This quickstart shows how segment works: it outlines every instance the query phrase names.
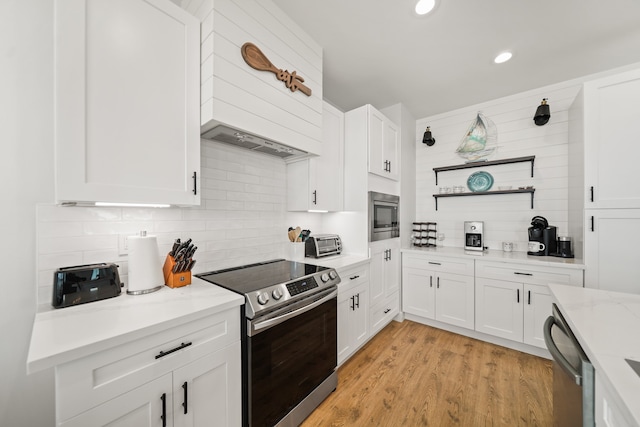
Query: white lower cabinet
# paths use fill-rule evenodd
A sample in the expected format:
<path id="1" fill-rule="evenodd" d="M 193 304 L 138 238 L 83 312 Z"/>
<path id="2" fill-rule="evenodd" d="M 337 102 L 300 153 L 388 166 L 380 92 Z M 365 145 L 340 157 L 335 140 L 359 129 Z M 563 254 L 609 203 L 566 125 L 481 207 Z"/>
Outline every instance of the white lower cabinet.
<path id="1" fill-rule="evenodd" d="M 403 261 L 402 281 L 403 285 L 402 300 L 402 310 L 407 313 L 465 328 L 474 329 L 474 293 L 473 260 L 451 259 L 438 257 L 428 254 L 405 254 Z"/>
<path id="2" fill-rule="evenodd" d="M 495 262 L 476 261 L 475 302 L 475 329 L 480 332 L 546 349 L 543 336 L 543 325 L 547 317 L 551 315 L 552 300 L 547 287 L 547 283 L 555 283 L 582 286 L 582 270 Z"/>
<path id="3" fill-rule="evenodd" d="M 56 367 L 56 417 L 58 426 L 117 426 L 126 427 L 153 426 L 210 426 L 215 419 L 217 425 L 241 425 L 241 369 L 240 316 L 237 308 L 164 330 Z"/>
<path id="4" fill-rule="evenodd" d="M 339 366 L 369 339 L 369 277 L 368 273 L 369 264 L 358 267 L 337 270 L 341 278 L 341 282 L 338 286 L 338 315 L 337 361 Z"/>
<path id="5" fill-rule="evenodd" d="M 606 427 L 623 427 L 636 425 L 632 416 L 626 406 L 612 390 L 612 388 L 596 370 L 595 381 L 595 411 L 596 425 Z"/>

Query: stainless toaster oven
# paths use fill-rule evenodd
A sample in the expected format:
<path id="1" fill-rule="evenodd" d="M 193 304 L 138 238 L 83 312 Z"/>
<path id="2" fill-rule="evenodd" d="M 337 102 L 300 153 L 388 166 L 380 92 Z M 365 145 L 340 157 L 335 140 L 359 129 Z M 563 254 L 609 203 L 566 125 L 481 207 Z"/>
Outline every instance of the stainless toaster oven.
<path id="1" fill-rule="evenodd" d="M 308 257 L 318 258 L 331 255 L 336 255 L 342 253 L 342 245 L 340 237 L 335 234 L 317 234 L 319 235 L 310 236 L 305 242 L 305 256 Z"/>

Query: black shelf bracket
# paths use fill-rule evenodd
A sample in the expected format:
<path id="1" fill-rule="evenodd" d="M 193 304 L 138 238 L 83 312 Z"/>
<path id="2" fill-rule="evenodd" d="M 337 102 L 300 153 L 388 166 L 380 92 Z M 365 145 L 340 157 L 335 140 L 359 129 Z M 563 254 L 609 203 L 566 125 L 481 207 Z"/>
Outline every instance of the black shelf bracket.
<path id="1" fill-rule="evenodd" d="M 534 164 L 535 156 L 526 156 L 524 157 L 520 157 L 489 161 L 482 161 L 467 163 L 466 164 L 449 166 L 433 168 L 435 175 L 435 184 L 438 185 L 438 173 L 440 172 L 464 169 L 477 168 L 481 167 L 516 163 L 527 162 L 531 162 L 531 177 L 534 178 Z"/>
<path id="2" fill-rule="evenodd" d="M 454 197 L 477 196 L 490 195 L 507 194 L 530 193 L 531 201 L 531 209 L 535 208 L 534 207 L 534 198 L 535 188 L 524 188 L 526 189 L 504 190 L 491 191 L 477 192 L 457 193 L 449 194 L 432 194 L 435 199 L 435 210 L 438 211 L 438 198 Z"/>

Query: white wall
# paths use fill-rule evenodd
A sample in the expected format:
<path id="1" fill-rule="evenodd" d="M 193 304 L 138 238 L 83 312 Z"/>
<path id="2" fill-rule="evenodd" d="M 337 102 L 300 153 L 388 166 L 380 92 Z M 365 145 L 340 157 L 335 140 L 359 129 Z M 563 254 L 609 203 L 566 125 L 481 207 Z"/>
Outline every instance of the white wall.
<path id="1" fill-rule="evenodd" d="M 517 251 L 526 251 L 527 231 L 533 216 L 540 215 L 548 219 L 549 223 L 558 227 L 558 235 L 568 235 L 567 213 L 568 181 L 567 167 L 568 161 L 568 109 L 579 90 L 579 84 L 575 81 L 538 89 L 418 120 L 416 124 L 416 221 L 428 221 L 437 222 L 437 231 L 445 235 L 445 240 L 438 243 L 446 246 L 463 247 L 463 222 L 472 220 L 485 222 L 486 244 L 490 249 L 500 249 L 503 241 L 515 242 Z M 466 133 L 470 124 L 479 110 L 496 124 L 498 133 L 497 151 L 489 160 L 535 155 L 534 178 L 530 173 L 530 163 L 523 163 L 468 169 L 439 173 L 437 187 L 433 168 L 465 163 L 455 152 Z M 439 199 L 436 212 L 434 196 L 440 187 L 464 186 L 466 191 L 468 177 L 476 171 L 488 171 L 495 179 L 494 187 L 510 185 L 514 187 L 535 186 L 534 209 L 530 209 L 530 194 L 496 195 Z M 551 120 L 545 126 L 536 126 L 532 118 L 542 98 L 548 98 L 551 111 Z M 423 133 L 429 125 L 437 143 L 430 148 L 421 142 Z"/>
<path id="2" fill-rule="evenodd" d="M 53 2 L 44 0 L 7 0 L 0 3 L 0 117 L 2 157 L 0 197 L 2 201 L 1 218 L 3 243 L 0 247 L 3 274 L 0 286 L 3 296 L 0 301 L 0 422 L 4 427 L 53 426 L 54 401 L 52 371 L 26 376 L 26 359 L 36 305 L 36 262 L 35 203 L 53 200 L 53 38 Z"/>

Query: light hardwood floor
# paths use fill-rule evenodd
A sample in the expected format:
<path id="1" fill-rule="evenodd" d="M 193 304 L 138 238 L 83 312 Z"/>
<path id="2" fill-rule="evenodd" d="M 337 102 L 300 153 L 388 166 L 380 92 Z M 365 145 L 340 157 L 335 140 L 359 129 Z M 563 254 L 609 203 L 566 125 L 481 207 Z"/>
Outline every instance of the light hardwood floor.
<path id="1" fill-rule="evenodd" d="M 392 322 L 342 366 L 338 370 L 338 388 L 303 422 L 302 427 L 328 426 L 552 426 L 552 361 L 405 320 L 404 322 Z"/>

